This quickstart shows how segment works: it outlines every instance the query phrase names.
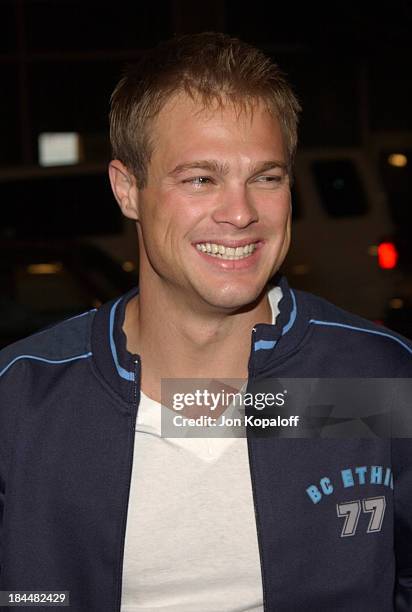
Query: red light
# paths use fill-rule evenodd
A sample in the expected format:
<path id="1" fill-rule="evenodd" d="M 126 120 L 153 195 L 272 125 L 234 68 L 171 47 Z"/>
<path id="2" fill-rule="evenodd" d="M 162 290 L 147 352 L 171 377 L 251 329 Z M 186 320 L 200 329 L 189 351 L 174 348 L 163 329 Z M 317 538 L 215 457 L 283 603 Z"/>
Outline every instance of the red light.
<path id="1" fill-rule="evenodd" d="M 396 267 L 398 259 L 398 252 L 394 243 L 390 242 L 384 242 L 378 245 L 378 262 L 379 266 L 383 269 L 392 269 Z"/>

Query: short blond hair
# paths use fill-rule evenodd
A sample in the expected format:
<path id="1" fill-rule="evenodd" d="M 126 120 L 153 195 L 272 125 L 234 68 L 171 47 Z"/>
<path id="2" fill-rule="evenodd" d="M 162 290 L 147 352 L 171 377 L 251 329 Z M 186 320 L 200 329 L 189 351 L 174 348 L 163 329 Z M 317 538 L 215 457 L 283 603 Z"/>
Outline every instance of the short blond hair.
<path id="1" fill-rule="evenodd" d="M 147 185 L 147 171 L 154 145 L 150 137 L 150 124 L 170 98 L 181 91 L 194 98 L 200 98 L 205 108 L 217 102 L 221 106 L 230 102 L 240 108 L 251 107 L 261 99 L 272 114 L 278 118 L 282 130 L 289 169 L 292 165 L 297 143 L 297 128 L 300 105 L 285 77 L 276 64 L 260 50 L 238 39 L 222 33 L 205 32 L 199 34 L 187 35 L 173 38 L 144 53 L 140 61 L 127 67 L 123 76 L 117 85 L 111 97 L 110 124 L 110 135 L 113 158 L 118 159 L 133 173 L 140 189 Z"/>

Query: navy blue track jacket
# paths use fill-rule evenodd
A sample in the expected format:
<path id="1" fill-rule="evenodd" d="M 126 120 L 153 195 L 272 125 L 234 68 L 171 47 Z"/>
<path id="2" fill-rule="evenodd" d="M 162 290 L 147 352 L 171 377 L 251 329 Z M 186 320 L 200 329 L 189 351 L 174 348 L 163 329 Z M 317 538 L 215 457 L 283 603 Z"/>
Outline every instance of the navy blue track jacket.
<path id="1" fill-rule="evenodd" d="M 139 401 L 140 359 L 127 352 L 122 325 L 127 301 L 135 290 L 120 299 L 42 331 L 3 350 L 0 354 L 0 590 L 70 591 L 71 610 L 78 612 L 119 612 L 120 606 L 123 555 L 136 419 Z M 249 458 L 261 563 L 265 612 L 383 612 L 412 610 L 412 442 L 407 439 L 310 439 L 262 438 L 248 435 Z M 248 382 L 270 378 L 326 377 L 412 378 L 412 344 L 400 336 L 346 312 L 311 294 L 291 290 L 283 276 L 280 280 L 283 293 L 276 325 L 258 324 L 252 332 Z M 385 500 L 385 513 L 378 530 L 370 528 L 376 513 L 375 499 Z M 356 524 L 346 524 L 355 509 Z M 342 537 L 342 526 L 351 537 Z"/>

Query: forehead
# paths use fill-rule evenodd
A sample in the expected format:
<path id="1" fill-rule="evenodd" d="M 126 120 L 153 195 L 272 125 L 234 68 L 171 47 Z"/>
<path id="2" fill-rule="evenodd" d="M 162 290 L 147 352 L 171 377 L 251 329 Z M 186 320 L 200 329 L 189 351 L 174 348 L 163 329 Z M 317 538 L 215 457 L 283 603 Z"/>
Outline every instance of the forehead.
<path id="1" fill-rule="evenodd" d="M 237 150 L 251 156 L 263 155 L 263 159 L 268 159 L 268 153 L 276 154 L 279 159 L 284 159 L 283 139 L 278 119 L 271 113 L 263 100 L 249 100 L 239 103 L 234 103 L 230 100 L 214 101 L 207 106 L 198 98 L 193 98 L 184 93 L 178 93 L 169 99 L 152 123 L 152 140 L 154 147 L 154 156 L 161 157 L 166 161 L 171 157 L 174 162 L 176 156 L 190 157 L 192 154 L 198 156 L 203 149 L 205 158 L 212 153 L 232 154 Z"/>

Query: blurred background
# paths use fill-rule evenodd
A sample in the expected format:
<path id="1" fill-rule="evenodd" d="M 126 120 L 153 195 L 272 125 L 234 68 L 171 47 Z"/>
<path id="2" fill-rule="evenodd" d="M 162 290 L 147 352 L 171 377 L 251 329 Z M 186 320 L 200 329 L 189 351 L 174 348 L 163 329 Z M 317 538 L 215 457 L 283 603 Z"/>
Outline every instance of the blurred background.
<path id="1" fill-rule="evenodd" d="M 412 337 L 412 37 L 412 1 L 394 0 L 390 3 L 352 2 L 273 3 L 256 0 L 243 6 L 238 0 L 204 1 L 172 0 L 155 2 L 90 0 L 0 0 L 0 205 L 0 346 L 121 294 L 137 282 L 137 250 L 134 224 L 122 219 L 109 187 L 106 170 L 110 155 L 108 136 L 109 98 L 125 64 L 138 58 L 143 50 L 172 35 L 208 30 L 223 31 L 257 45 L 273 57 L 287 74 L 303 106 L 293 192 L 293 244 L 283 268 L 291 285 L 321 295 L 338 305 Z"/>

